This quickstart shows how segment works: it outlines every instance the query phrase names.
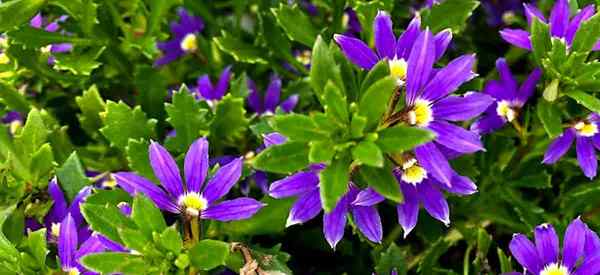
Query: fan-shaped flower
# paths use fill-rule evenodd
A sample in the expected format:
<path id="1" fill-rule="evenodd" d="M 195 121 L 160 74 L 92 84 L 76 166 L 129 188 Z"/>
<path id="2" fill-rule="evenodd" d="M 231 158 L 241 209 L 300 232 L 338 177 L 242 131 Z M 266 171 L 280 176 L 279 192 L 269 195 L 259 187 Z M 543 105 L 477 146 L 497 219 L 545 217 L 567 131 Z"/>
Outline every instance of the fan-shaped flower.
<path id="1" fill-rule="evenodd" d="M 77 228 L 77 224 L 74 218 L 73 218 L 69 212 L 61 222 L 58 238 L 58 254 L 61 268 L 67 275 L 77 275 L 81 273 L 88 274 L 96 274 L 89 271 L 81 265 L 80 260 L 83 256 L 94 253 L 105 251 L 105 248 L 102 243 L 98 240 L 97 236 L 93 235 L 88 238 L 84 239 L 79 238 Z"/>
<path id="2" fill-rule="evenodd" d="M 281 80 L 278 76 L 273 76 L 270 83 L 265 92 L 263 97 L 252 80 L 248 80 L 248 85 L 250 92 L 247 99 L 248 100 L 248 104 L 252 110 L 258 114 L 274 114 L 278 106 L 284 112 L 291 112 L 297 104 L 299 97 L 295 94 L 280 102 L 281 90 Z"/>
<path id="3" fill-rule="evenodd" d="M 45 18 L 39 12 L 30 21 L 30 26 L 39 29 L 43 29 L 48 32 L 56 32 L 60 30 L 60 26 L 59 23 L 65 22 L 68 18 L 68 16 L 64 15 L 60 17 L 56 20 L 52 22 L 45 22 Z M 70 43 L 58 43 L 54 44 L 50 44 L 42 48 L 42 52 L 47 53 L 60 53 L 69 52 L 73 50 L 73 45 Z M 48 64 L 53 65 L 55 62 L 55 58 L 52 56 L 48 56 Z"/>
<path id="4" fill-rule="evenodd" d="M 161 57 L 155 61 L 154 66 L 161 66 L 170 63 L 187 54 L 195 52 L 198 48 L 198 35 L 204 29 L 204 24 L 201 18 L 192 15 L 183 8 L 179 8 L 177 11 L 179 18 L 179 22 L 171 22 L 170 28 L 172 33 L 172 39 L 165 42 L 161 42 L 157 43 L 157 47 L 162 51 L 162 57 Z"/>
<path id="5" fill-rule="evenodd" d="M 231 70 L 232 66 L 226 66 L 223 70 L 217 82 L 214 86 L 210 79 L 209 75 L 203 75 L 198 78 L 196 87 L 197 97 L 209 101 L 217 101 L 221 99 L 229 89 L 229 83 L 231 79 Z"/>

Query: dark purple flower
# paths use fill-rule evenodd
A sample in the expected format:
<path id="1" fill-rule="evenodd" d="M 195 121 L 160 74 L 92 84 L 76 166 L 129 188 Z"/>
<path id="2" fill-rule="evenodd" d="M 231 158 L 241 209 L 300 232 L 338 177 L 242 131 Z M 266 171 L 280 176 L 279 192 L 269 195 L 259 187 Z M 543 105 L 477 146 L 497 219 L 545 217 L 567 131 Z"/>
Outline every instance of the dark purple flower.
<path id="1" fill-rule="evenodd" d="M 172 34 L 172 39 L 165 42 L 158 42 L 157 46 L 162 52 L 162 57 L 155 61 L 154 66 L 161 66 L 170 63 L 183 56 L 189 53 L 192 53 L 196 51 L 198 47 L 197 37 L 204 27 L 204 24 L 201 18 L 192 15 L 183 8 L 179 8 L 177 11 L 179 18 L 179 22 L 171 22 L 170 27 Z"/>
<path id="2" fill-rule="evenodd" d="M 352 37 L 359 37 L 361 32 L 362 32 L 362 27 L 355 11 L 350 7 L 349 7 L 344 10 L 344 14 L 342 19 L 342 23 L 344 27 L 346 30 L 344 34 L 344 35 Z"/>
<path id="3" fill-rule="evenodd" d="M 13 135 L 17 132 L 17 130 L 23 126 L 24 122 L 24 117 L 19 112 L 15 111 L 8 111 L 2 119 L 2 123 L 8 125 L 9 127 L 9 132 L 12 136 Z"/>
<path id="4" fill-rule="evenodd" d="M 60 231 L 58 237 L 58 253 L 61 269 L 66 273 L 70 275 L 74 275 L 86 272 L 85 274 L 97 274 L 95 273 L 91 273 L 80 264 L 80 259 L 84 256 L 93 253 L 103 252 L 105 248 L 99 240 L 97 236 L 93 235 L 86 239 L 80 244 L 81 240 L 78 235 L 77 224 L 74 218 L 73 218 L 69 212 L 61 222 Z"/>
<path id="5" fill-rule="evenodd" d="M 209 162 L 208 157 L 208 141 L 204 138 L 200 138 L 191 145 L 185 157 L 184 164 L 185 183 L 181 177 L 180 171 L 175 161 L 165 148 L 155 142 L 151 142 L 149 153 L 150 162 L 156 176 L 160 181 L 162 188 L 157 186 L 149 180 L 131 172 L 121 172 L 113 174 L 119 186 L 132 195 L 141 192 L 151 199 L 160 209 L 173 213 L 221 221 L 226 221 L 246 219 L 252 216 L 265 205 L 251 198 L 241 198 L 216 202 L 225 196 L 240 178 L 243 164 L 242 158 L 238 158 L 221 167 L 208 182 L 204 184 L 208 171 Z"/>
<path id="6" fill-rule="evenodd" d="M 214 87 L 208 75 L 203 75 L 197 79 L 196 94 L 198 98 L 207 100 L 208 101 L 216 101 L 220 100 L 229 89 L 229 83 L 231 79 L 231 66 L 226 66 L 222 72 L 216 85 Z"/>
<path id="7" fill-rule="evenodd" d="M 482 92 L 495 98 L 495 102 L 488 107 L 483 116 L 471 125 L 471 130 L 479 134 L 486 134 L 494 131 L 504 126 L 507 122 L 511 122 L 518 117 L 520 111 L 529 98 L 534 94 L 536 85 L 540 78 L 542 71 L 538 68 L 534 69 L 525 81 L 519 86 L 517 81 L 512 74 L 509 67 L 504 58 L 499 58 L 496 63 L 496 67 L 500 77 L 500 80 L 492 80 L 487 83 Z"/>
<path id="8" fill-rule="evenodd" d="M 48 193 L 53 200 L 53 204 L 49 211 L 44 219 L 44 224 L 48 231 L 48 240 L 55 241 L 59 234 L 61 226 L 61 223 L 67 215 L 70 215 L 74 221 L 78 231 L 79 236 L 82 241 L 86 239 L 91 233 L 85 222 L 85 221 L 81 213 L 80 206 L 91 193 L 92 188 L 89 186 L 84 187 L 75 197 L 70 205 L 64 195 L 55 177 L 48 183 Z"/>
<path id="9" fill-rule="evenodd" d="M 510 15 L 517 12 L 520 13 L 523 11 L 523 0 L 482 0 L 481 4 L 483 8 L 487 14 L 486 21 L 488 25 L 493 26 L 498 26 L 503 24 L 505 16 Z"/>
<path id="10" fill-rule="evenodd" d="M 258 114 L 274 114 L 278 106 L 282 111 L 287 113 L 292 111 L 296 105 L 299 97 L 295 93 L 280 103 L 281 89 L 281 80 L 278 76 L 273 76 L 269 85 L 264 95 L 260 94 L 255 84 L 252 80 L 248 80 L 248 87 L 250 91 L 248 98 L 248 103 L 251 109 Z"/>
<path id="11" fill-rule="evenodd" d="M 48 32 L 56 32 L 60 30 L 60 26 L 59 23 L 65 22 L 68 18 L 68 16 L 61 16 L 56 20 L 52 22 L 45 22 L 45 18 L 38 12 L 30 21 L 30 26 L 39 29 L 43 29 Z M 43 53 L 60 53 L 69 52 L 73 50 L 73 45 L 70 43 L 59 43 L 55 44 L 51 44 L 46 46 L 41 49 Z M 48 61 L 48 65 L 53 65 L 55 61 L 54 56 L 49 56 Z"/>
<path id="12" fill-rule="evenodd" d="M 514 274 L 541 275 L 592 275 L 600 273 L 600 238 L 579 218 L 577 218 L 570 223 L 565 232 L 563 242 L 562 253 L 559 248 L 559 239 L 555 230 L 551 224 L 543 224 L 536 227 L 534 233 L 534 237 L 535 243 L 531 242 L 525 235 L 519 233 L 514 235 L 509 245 L 509 249 L 518 263 L 522 265 L 525 270 L 523 273 L 511 272 L 504 275 Z"/>
<path id="13" fill-rule="evenodd" d="M 566 129 L 565 131 L 550 144 L 544 156 L 543 163 L 546 164 L 552 164 L 558 161 L 563 155 L 567 153 L 574 140 L 576 141 L 576 151 L 578 163 L 587 178 L 593 179 L 597 173 L 597 159 L 595 149 L 600 150 L 600 137 L 599 130 L 600 116 L 596 113 L 592 113 L 585 119 L 577 121 Z"/>
<path id="14" fill-rule="evenodd" d="M 532 5 L 524 4 L 525 14 L 530 26 L 535 17 L 545 23 L 549 23 L 550 31 L 551 36 L 564 40 L 569 47 L 571 45 L 581 24 L 586 21 L 595 14 L 595 9 L 594 5 L 589 5 L 580 10 L 575 16 L 570 17 L 570 10 L 568 0 L 557 0 L 551 12 L 549 21 L 547 21 L 542 12 Z M 530 37 L 530 33 L 525 30 L 519 29 L 513 29 L 507 28 L 500 31 L 501 37 L 507 42 L 517 47 L 529 50 L 533 49 L 532 48 Z M 593 50 L 600 50 L 600 44 L 596 44 Z"/>

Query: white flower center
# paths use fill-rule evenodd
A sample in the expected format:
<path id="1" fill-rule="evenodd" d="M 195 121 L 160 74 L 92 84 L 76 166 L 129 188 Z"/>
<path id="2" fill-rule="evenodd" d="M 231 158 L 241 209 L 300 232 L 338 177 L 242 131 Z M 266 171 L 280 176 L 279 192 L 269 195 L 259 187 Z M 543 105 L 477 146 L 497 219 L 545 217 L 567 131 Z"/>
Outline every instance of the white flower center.
<path id="1" fill-rule="evenodd" d="M 593 136 L 598 133 L 598 128 L 596 124 L 594 123 L 587 123 L 582 121 L 575 124 L 574 127 L 577 131 L 580 136 L 590 137 Z"/>
<path id="2" fill-rule="evenodd" d="M 301 52 L 296 56 L 296 60 L 305 66 L 310 64 L 312 55 L 310 50 L 305 50 Z"/>
<path id="3" fill-rule="evenodd" d="M 196 51 L 198 47 L 197 42 L 197 38 L 195 34 L 191 33 L 189 33 L 183 38 L 180 44 L 181 49 L 186 52 L 192 52 Z"/>
<path id="4" fill-rule="evenodd" d="M 505 118 L 508 122 L 512 122 L 516 117 L 517 116 L 517 112 L 510 106 L 509 102 L 503 100 L 499 102 L 498 102 L 496 110 L 498 115 L 501 117 Z"/>
<path id="5" fill-rule="evenodd" d="M 192 216 L 198 216 L 201 210 L 205 210 L 208 206 L 208 201 L 204 198 L 198 193 L 194 192 L 190 192 L 183 195 L 178 199 L 178 204 L 185 209 L 186 213 Z"/>
<path id="6" fill-rule="evenodd" d="M 2 65 L 10 63 L 10 58 L 3 52 L 1 52 L 0 55 L 0 64 L 2 64 Z"/>
<path id="7" fill-rule="evenodd" d="M 404 85 L 404 82 L 406 78 L 407 72 L 408 64 L 405 60 L 401 58 L 401 59 L 394 58 L 394 59 L 388 61 L 389 70 L 392 77 L 396 78 L 397 83 L 398 87 Z"/>
<path id="8" fill-rule="evenodd" d="M 64 271 L 69 275 L 79 275 L 80 273 L 78 269 L 74 267 L 73 267 L 71 268 L 70 268 Z"/>
<path id="9" fill-rule="evenodd" d="M 21 127 L 22 126 L 22 122 L 18 120 L 17 120 L 10 122 L 9 129 L 10 133 L 14 135 Z"/>
<path id="10" fill-rule="evenodd" d="M 60 223 L 52 223 L 51 226 L 51 235 L 57 238 L 58 238 L 58 237 L 60 233 Z"/>
<path id="11" fill-rule="evenodd" d="M 417 160 L 412 158 L 403 163 L 402 168 L 403 172 L 401 178 L 404 182 L 409 183 L 415 185 L 422 182 L 423 180 L 427 178 L 427 173 L 425 169 L 418 165 Z"/>
<path id="12" fill-rule="evenodd" d="M 551 264 L 546 266 L 540 273 L 540 275 L 568 275 L 570 274 L 568 268 L 565 266 L 557 263 L 553 263 Z"/>
<path id="13" fill-rule="evenodd" d="M 41 47 L 40 50 L 43 54 L 47 54 L 51 52 L 52 45 L 46 45 L 48 46 Z"/>
<path id="14" fill-rule="evenodd" d="M 433 121 L 433 112 L 430 106 L 430 102 L 426 100 L 422 99 L 417 99 L 412 110 L 408 112 L 408 120 L 411 125 L 415 125 L 420 127 L 424 127 L 428 126 L 431 121 Z"/>

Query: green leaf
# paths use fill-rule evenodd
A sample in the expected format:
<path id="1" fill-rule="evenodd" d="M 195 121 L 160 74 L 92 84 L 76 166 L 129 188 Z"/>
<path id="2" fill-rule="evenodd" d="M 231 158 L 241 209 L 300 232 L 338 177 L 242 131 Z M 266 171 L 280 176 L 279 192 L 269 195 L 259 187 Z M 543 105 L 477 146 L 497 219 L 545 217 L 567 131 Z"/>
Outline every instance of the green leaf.
<path id="1" fill-rule="evenodd" d="M 119 228 L 125 228 L 136 229 L 133 221 L 123 215 L 119 209 L 114 205 L 104 204 L 106 205 L 100 205 L 85 203 L 81 207 L 83 216 L 92 229 L 100 233 L 114 241 L 122 243 L 118 231 Z"/>
<path id="2" fill-rule="evenodd" d="M 398 203 L 403 203 L 403 195 L 400 189 L 400 187 L 396 179 L 393 175 L 390 167 L 379 168 L 368 166 L 361 166 L 358 173 L 358 176 L 361 181 L 368 184 L 370 186 L 376 191 L 383 196 L 389 199 Z"/>
<path id="3" fill-rule="evenodd" d="M 231 95 L 226 95 L 216 105 L 214 117 L 210 125 L 210 137 L 212 141 L 219 141 L 220 144 L 227 143 L 232 144 L 236 144 L 236 141 L 242 138 L 248 124 L 248 120 L 245 116 L 244 99 L 234 97 Z"/>
<path id="4" fill-rule="evenodd" d="M 161 212 L 154 204 L 151 200 L 146 197 L 142 195 L 137 195 L 134 199 L 132 209 L 131 218 L 142 232 L 145 233 L 148 238 L 152 237 L 153 232 L 161 233 L 165 230 L 167 226 L 163 216 Z"/>
<path id="5" fill-rule="evenodd" d="M 575 100 L 578 104 L 582 105 L 591 111 L 595 112 L 600 113 L 600 99 L 599 99 L 592 95 L 586 93 L 582 91 L 574 90 L 576 91 L 571 91 L 565 94 L 571 98 Z"/>
<path id="6" fill-rule="evenodd" d="M 511 258 L 506 256 L 506 255 L 502 250 L 501 248 L 497 248 L 498 260 L 500 265 L 500 269 L 502 273 L 507 273 L 513 271 L 513 266 L 511 260 Z"/>
<path id="7" fill-rule="evenodd" d="M 86 50 L 82 52 L 71 53 L 67 54 L 55 55 L 55 61 L 54 68 L 61 70 L 68 71 L 74 75 L 85 76 L 89 76 L 93 70 L 94 70 L 104 64 L 96 60 L 104 53 L 105 47 L 95 47 Z"/>
<path id="8" fill-rule="evenodd" d="M 387 105 L 397 85 L 395 78 L 389 76 L 379 80 L 370 86 L 362 96 L 359 105 L 359 114 L 367 118 L 367 125 L 371 127 L 377 124 L 384 113 Z"/>
<path id="9" fill-rule="evenodd" d="M 263 58 L 264 50 L 257 47 L 253 45 L 248 44 L 245 42 L 224 31 L 223 30 L 220 37 L 214 37 L 213 40 L 216 44 L 222 51 L 231 55 L 236 61 L 241 62 L 255 64 L 267 64 L 267 61 Z"/>
<path id="10" fill-rule="evenodd" d="M 348 190 L 350 164 L 351 160 L 345 155 L 335 159 L 323 170 L 319 174 L 320 184 L 319 182 L 321 201 L 325 212 L 331 212 L 339 200 Z"/>
<path id="11" fill-rule="evenodd" d="M 572 45 L 571 50 L 575 52 L 586 53 L 590 52 L 600 38 L 600 14 L 596 14 L 587 20 L 583 22 L 580 27 L 577 31 L 575 35 Z"/>
<path id="12" fill-rule="evenodd" d="M 325 87 L 324 96 L 324 106 L 326 114 L 333 119 L 334 119 L 345 125 L 348 124 L 349 120 L 348 104 L 346 98 L 342 93 L 342 92 L 333 82 L 329 81 Z"/>
<path id="13" fill-rule="evenodd" d="M 324 90 L 328 81 L 332 81 L 337 88 L 344 89 L 344 87 L 339 66 L 336 64 L 328 46 L 323 40 L 321 36 L 318 36 L 315 42 L 312 50 L 312 54 L 310 76 L 310 85 L 316 93 L 320 100 Z"/>
<path id="14" fill-rule="evenodd" d="M 137 92 L 136 96 L 136 100 L 141 106 L 143 111 L 150 117 L 161 120 L 165 114 L 165 99 L 167 96 L 167 90 L 168 90 L 166 81 L 159 71 L 149 66 L 137 66 L 134 76 L 135 80 L 134 81 Z"/>
<path id="15" fill-rule="evenodd" d="M 18 274 L 20 269 L 19 263 L 20 259 L 19 251 L 15 247 L 5 236 L 1 231 L 0 233 L 0 271 L 7 270 L 7 274 L 10 274 L 9 270 L 13 272 L 12 274 Z M 0 226 L 3 226 L 6 220 L 10 214 L 14 211 L 15 207 L 13 204 L 12 206 L 6 207 L 0 210 Z"/>
<path id="16" fill-rule="evenodd" d="M 399 125 L 394 127 L 384 129 L 378 132 L 378 138 L 375 142 L 384 153 L 401 153 L 432 140 L 436 137 L 433 132 L 423 129 L 412 127 L 403 126 Z"/>
<path id="17" fill-rule="evenodd" d="M 383 60 L 379 62 L 372 68 L 371 68 L 364 79 L 361 83 L 360 89 L 360 93 L 361 95 L 365 93 L 369 87 L 373 85 L 374 83 L 383 78 L 390 75 L 389 68 L 389 66 L 387 60 Z"/>
<path id="18" fill-rule="evenodd" d="M 81 114 L 78 114 L 79 121 L 81 126 L 87 133 L 93 137 L 97 137 L 97 132 L 102 126 L 102 120 L 100 116 L 101 112 L 105 111 L 106 106 L 96 86 L 92 85 L 89 89 L 85 90 L 82 95 L 75 98 L 75 100 L 81 111 Z"/>
<path id="19" fill-rule="evenodd" d="M 27 116 L 26 123 L 22 130 L 19 134 L 15 136 L 15 144 L 20 152 L 24 154 L 25 157 L 28 157 L 35 152 L 45 143 L 49 133 L 49 131 L 45 125 L 40 110 L 36 109 L 32 109 Z M 22 155 L 17 157 L 23 157 Z"/>
<path id="20" fill-rule="evenodd" d="M 425 10 L 423 17 L 424 25 L 429 26 L 432 32 L 436 33 L 448 28 L 452 29 L 452 31 L 457 32 L 464 28 L 466 20 L 470 17 L 472 13 L 479 5 L 479 1 L 471 0 L 454 0 L 450 1 L 444 1 L 431 7 L 429 14 Z"/>
<path id="21" fill-rule="evenodd" d="M 151 35 L 155 33 L 155 31 L 159 30 L 160 24 L 162 20 L 164 20 L 166 14 L 172 6 L 176 4 L 176 1 L 172 0 L 150 0 L 149 3 L 150 13 L 148 21 L 147 35 Z"/>
<path id="22" fill-rule="evenodd" d="M 13 28 L 17 27 L 23 23 L 28 22 L 29 19 L 33 17 L 38 10 L 45 4 L 46 0 L 15 0 L 11 1 L 0 3 L 0 32 L 4 32 Z"/>
<path id="23" fill-rule="evenodd" d="M 327 133 L 321 130 L 313 120 L 311 117 L 299 114 L 288 114 L 284 115 L 278 115 L 273 117 L 271 124 L 274 129 L 291 140 L 296 141 L 308 141 L 320 139 L 327 139 L 328 137 Z"/>
<path id="24" fill-rule="evenodd" d="M 146 274 L 145 270 L 149 267 L 148 265 L 141 256 L 129 253 L 113 252 L 106 252 L 102 253 L 88 254 L 81 259 L 82 264 L 88 269 L 98 272 L 108 274 L 112 273 L 135 274 Z"/>
<path id="25" fill-rule="evenodd" d="M 379 147 L 372 141 L 365 140 L 360 142 L 357 146 L 352 149 L 352 154 L 353 158 L 359 162 L 359 163 L 375 167 L 383 167 L 384 161 L 383 153 Z"/>
<path id="26" fill-rule="evenodd" d="M 290 39 L 301 43 L 309 47 L 313 45 L 318 32 L 313 25 L 309 17 L 296 5 L 291 6 L 289 5 L 280 4 L 279 8 L 272 8 L 271 11 L 274 15 L 279 25 L 283 28 Z"/>
<path id="27" fill-rule="evenodd" d="M 78 157 L 77 152 L 73 152 L 61 167 L 57 169 L 56 174 L 58 178 L 59 184 L 64 192 L 68 201 L 72 201 L 79 191 L 84 187 L 90 184 L 89 179 L 86 177 L 85 172 Z"/>
<path id="28" fill-rule="evenodd" d="M 397 274 L 404 275 L 407 271 L 407 265 L 404 253 L 402 251 L 395 243 L 391 243 L 389 247 L 383 252 L 381 254 L 376 262 L 375 271 L 379 274 L 390 274 L 393 270 L 397 271 Z"/>
<path id="29" fill-rule="evenodd" d="M 46 230 L 47 229 L 43 228 L 36 231 L 28 233 L 27 238 L 24 242 L 25 249 L 29 255 L 31 255 L 33 259 L 37 262 L 37 267 L 45 268 L 46 256 L 48 252 L 46 241 Z"/>
<path id="30" fill-rule="evenodd" d="M 0 80 L 0 97 L 3 103 L 12 110 L 18 111 L 24 113 L 28 113 L 30 109 L 30 104 L 24 95 L 19 92 L 11 85 Z"/>
<path id="31" fill-rule="evenodd" d="M 311 141 L 309 144 L 310 148 L 309 155 L 309 163 L 329 163 L 333 157 L 335 153 L 334 144 L 329 140 L 323 140 L 319 141 Z"/>
<path id="32" fill-rule="evenodd" d="M 253 159 L 252 164 L 255 169 L 275 173 L 291 173 L 303 169 L 309 164 L 308 159 L 309 147 L 306 143 L 300 142 L 292 142 L 294 141 L 278 145 L 272 146 L 264 150 Z"/>
<path id="33" fill-rule="evenodd" d="M 541 60 L 546 56 L 548 52 L 552 47 L 550 37 L 549 29 L 548 25 L 540 21 L 540 19 L 536 17 L 532 18 L 531 33 L 531 39 L 533 54 L 537 63 L 542 64 Z"/>
<path id="34" fill-rule="evenodd" d="M 363 136 L 364 135 L 364 131 L 367 123 L 367 118 L 363 116 L 357 115 L 359 114 L 354 113 L 351 120 L 350 129 L 351 136 L 354 138 L 359 138 Z"/>
<path id="35" fill-rule="evenodd" d="M 127 158 L 130 168 L 135 171 L 140 175 L 157 182 L 152 168 L 150 164 L 148 151 L 149 145 L 149 141 L 141 139 L 139 140 L 130 139 L 126 148 Z"/>
<path id="36" fill-rule="evenodd" d="M 79 25 L 82 29 L 84 33 L 89 34 L 91 33 L 94 26 L 98 24 L 97 15 L 97 7 L 98 5 L 94 3 L 94 0 L 50 0 L 49 3 L 50 4 L 58 6 L 65 10 L 71 17 L 78 21 Z"/>
<path id="37" fill-rule="evenodd" d="M 546 132 L 550 138 L 554 138 L 561 134 L 563 130 L 561 125 L 562 123 L 561 119 L 560 112 L 556 106 L 556 105 L 546 101 L 547 100 L 539 100 L 537 107 L 537 115 L 541 122 Z"/>
<path id="38" fill-rule="evenodd" d="M 169 251 L 170 251 L 177 254 L 182 250 L 183 246 L 183 240 L 182 240 L 178 230 L 173 226 L 170 226 L 165 229 L 160 235 L 159 242 L 161 246 L 162 246 Z"/>
<path id="39" fill-rule="evenodd" d="M 3 225 L 1 227 L 2 234 L 13 244 L 20 244 L 23 237 L 23 233 L 25 230 L 25 221 L 24 210 L 20 207 L 14 210 L 7 218 Z"/>
<path id="40" fill-rule="evenodd" d="M 223 242 L 215 240 L 206 239 L 199 242 L 193 247 L 189 250 L 189 254 L 192 265 L 197 268 L 201 270 L 210 270 L 219 266 L 224 265 L 226 260 L 229 255 L 230 247 L 228 243 Z"/>
<path id="41" fill-rule="evenodd" d="M 286 199 L 274 199 L 266 196 L 260 201 L 266 205 L 259 212 L 250 219 L 229 222 L 223 224 L 223 231 L 229 235 L 238 236 L 243 236 L 283 234 L 284 230 L 286 227 L 286 219 L 289 213 L 289 211 L 295 199 L 288 198 Z"/>
<path id="42" fill-rule="evenodd" d="M 123 190 L 119 188 L 113 189 L 96 189 L 93 193 L 86 198 L 85 202 L 89 204 L 93 204 L 100 205 L 109 204 L 117 206 L 118 204 L 123 202 L 130 203 L 132 199 L 128 193 Z"/>
<path id="43" fill-rule="evenodd" d="M 540 172 L 532 173 L 528 173 L 523 176 L 510 181 L 507 183 L 511 186 L 518 187 L 532 188 L 539 189 L 552 188 L 551 179 L 553 177 L 544 170 Z"/>
<path id="44" fill-rule="evenodd" d="M 106 112 L 101 114 L 104 118 L 104 127 L 99 131 L 110 141 L 112 145 L 120 149 L 124 150 L 128 143 L 129 139 L 148 139 L 153 135 L 156 122 L 154 119 L 148 119 L 140 106 L 136 106 L 133 110 L 123 102 L 116 103 L 108 100 L 106 107 Z"/>
<path id="45" fill-rule="evenodd" d="M 166 105 L 166 110 L 168 114 L 168 118 L 167 121 L 173 126 L 176 131 L 176 136 L 168 140 L 169 148 L 175 149 L 179 152 L 185 152 L 190 145 L 208 129 L 208 123 L 206 119 L 207 110 L 201 108 L 197 101 L 187 89 L 186 87 L 182 87 L 179 92 L 174 93 L 172 99 L 172 103 Z"/>
<path id="46" fill-rule="evenodd" d="M 7 35 L 17 43 L 25 45 L 26 47 L 37 48 L 43 47 L 47 46 L 51 44 L 64 43 L 69 43 L 75 46 L 87 46 L 96 44 L 99 42 L 90 39 L 84 38 L 80 38 L 73 36 L 68 36 L 63 34 L 59 32 L 49 32 L 42 29 L 35 28 L 28 26 L 26 26 L 10 32 Z"/>
<path id="47" fill-rule="evenodd" d="M 53 152 L 52 151 L 52 147 L 47 143 L 46 143 L 40 147 L 37 152 L 34 153 L 31 158 L 30 169 L 31 178 L 34 184 L 42 182 L 47 181 L 47 177 L 50 172 L 55 165 Z"/>

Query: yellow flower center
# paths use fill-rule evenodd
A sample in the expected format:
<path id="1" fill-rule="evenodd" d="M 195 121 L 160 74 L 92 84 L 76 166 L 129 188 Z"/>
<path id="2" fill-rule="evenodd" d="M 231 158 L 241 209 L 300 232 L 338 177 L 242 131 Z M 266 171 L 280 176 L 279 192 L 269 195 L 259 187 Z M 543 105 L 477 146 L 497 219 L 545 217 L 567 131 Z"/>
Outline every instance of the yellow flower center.
<path id="1" fill-rule="evenodd" d="M 406 78 L 407 72 L 408 63 L 403 59 L 398 59 L 394 58 L 394 59 L 388 61 L 388 64 L 391 76 L 397 79 L 397 82 L 399 86 L 403 85 Z"/>
<path id="2" fill-rule="evenodd" d="M 569 275 L 569 272 L 567 267 L 557 263 L 552 263 L 544 268 L 540 273 L 540 275 Z"/>
<path id="3" fill-rule="evenodd" d="M 113 188 L 117 186 L 117 184 L 115 180 L 111 178 L 107 180 L 106 180 L 102 183 L 103 187 Z"/>
<path id="4" fill-rule="evenodd" d="M 192 52 L 196 51 L 198 46 L 197 43 L 197 38 L 195 34 L 191 33 L 189 34 L 187 34 L 182 40 L 180 44 L 181 49 L 186 52 Z"/>
<path id="5" fill-rule="evenodd" d="M 311 58 L 312 56 L 311 51 L 307 50 L 305 50 L 301 52 L 296 56 L 296 60 L 305 66 L 310 64 L 311 62 Z"/>
<path id="6" fill-rule="evenodd" d="M 574 126 L 574 127 L 577 131 L 579 135 L 587 137 L 589 137 L 593 136 L 598 133 L 598 129 L 597 125 L 593 123 L 579 122 Z"/>
<path id="7" fill-rule="evenodd" d="M 78 269 L 76 268 L 69 268 L 69 269 L 65 271 L 68 275 L 79 275 L 80 273 Z"/>
<path id="8" fill-rule="evenodd" d="M 3 52 L 1 53 L 0 54 L 0 64 L 2 64 L 2 65 L 10 63 L 10 58 Z"/>
<path id="9" fill-rule="evenodd" d="M 14 135 L 21 127 L 22 126 L 22 122 L 18 120 L 17 120 L 10 122 L 9 129 L 10 133 Z"/>
<path id="10" fill-rule="evenodd" d="M 41 47 L 40 50 L 43 54 L 47 54 L 51 52 L 51 47 L 53 46 L 49 45 L 46 45 L 48 46 Z"/>
<path id="11" fill-rule="evenodd" d="M 349 24 L 350 18 L 347 13 L 344 13 L 342 17 L 342 26 L 344 29 L 347 28 L 348 24 Z"/>
<path id="12" fill-rule="evenodd" d="M 512 108 L 507 101 L 499 101 L 496 110 L 498 115 L 501 117 L 505 118 L 508 122 L 512 122 L 516 117 L 517 116 L 517 112 L 513 109 Z"/>
<path id="13" fill-rule="evenodd" d="M 403 172 L 401 178 L 404 182 L 416 185 L 416 184 L 420 183 L 425 179 L 427 178 L 427 173 L 425 169 L 418 165 L 416 159 L 412 158 L 405 162 L 402 166 Z"/>
<path id="14" fill-rule="evenodd" d="M 204 198 L 198 193 L 194 192 L 189 192 L 191 193 L 187 193 L 179 198 L 179 205 L 185 208 L 186 213 L 192 216 L 198 216 L 200 211 L 205 210 L 208 206 L 208 201 Z"/>
<path id="15" fill-rule="evenodd" d="M 412 110 L 408 114 L 409 123 L 420 127 L 424 127 L 428 126 L 431 121 L 433 121 L 433 112 L 430 106 L 430 102 L 426 100 L 421 99 L 417 99 Z"/>
<path id="16" fill-rule="evenodd" d="M 58 238 L 58 237 L 60 233 L 60 223 L 52 223 L 51 226 L 51 235 Z"/>
<path id="17" fill-rule="evenodd" d="M 7 48 L 8 46 L 8 40 L 6 38 L 2 37 L 0 37 L 0 48 Z"/>

